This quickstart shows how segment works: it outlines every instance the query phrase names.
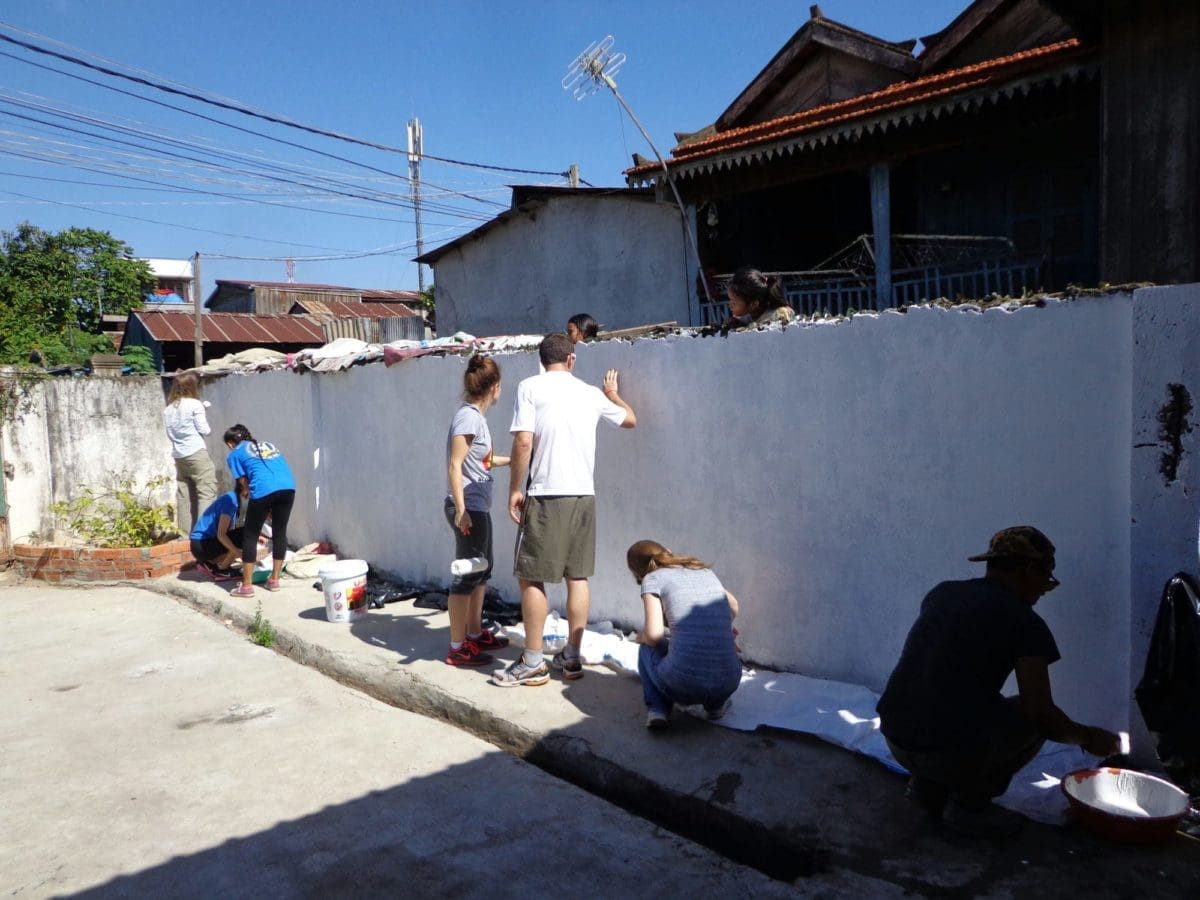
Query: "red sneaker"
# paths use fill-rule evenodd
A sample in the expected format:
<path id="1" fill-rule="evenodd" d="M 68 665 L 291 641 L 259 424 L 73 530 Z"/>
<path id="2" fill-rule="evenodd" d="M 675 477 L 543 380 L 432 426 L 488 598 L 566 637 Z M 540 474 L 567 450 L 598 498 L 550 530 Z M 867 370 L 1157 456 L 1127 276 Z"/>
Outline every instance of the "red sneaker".
<path id="1" fill-rule="evenodd" d="M 490 631 L 485 629 L 479 637 L 469 637 L 468 639 L 482 650 L 496 650 L 503 649 L 509 646 L 510 641 L 506 636 L 495 634 Z"/>
<path id="2" fill-rule="evenodd" d="M 447 665 L 462 667 L 478 667 L 492 664 L 495 660 L 490 654 L 483 652 L 475 642 L 468 639 L 457 649 L 449 648 L 445 661 Z"/>

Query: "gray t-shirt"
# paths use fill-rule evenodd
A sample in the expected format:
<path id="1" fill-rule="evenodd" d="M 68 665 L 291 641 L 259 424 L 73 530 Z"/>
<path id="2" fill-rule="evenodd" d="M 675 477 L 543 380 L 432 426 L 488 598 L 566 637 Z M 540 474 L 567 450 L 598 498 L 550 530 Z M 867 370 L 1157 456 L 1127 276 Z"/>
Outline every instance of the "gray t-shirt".
<path id="1" fill-rule="evenodd" d="M 447 438 L 447 458 L 449 458 L 451 441 L 455 435 L 473 436 L 468 453 L 462 464 L 462 469 L 465 505 L 468 510 L 489 512 L 491 508 L 493 479 L 490 471 L 492 464 L 492 440 L 486 420 L 478 408 L 465 402 L 457 411 L 452 421 Z M 448 490 L 447 497 L 452 497 Z"/>
<path id="2" fill-rule="evenodd" d="M 732 633 L 732 614 L 723 586 L 711 570 L 672 566 L 651 571 L 642 580 L 640 593 L 658 596 L 662 604 L 665 622 L 670 630 L 669 650 L 660 672 L 667 684 L 683 693 L 732 692 L 739 683 L 742 670 Z"/>

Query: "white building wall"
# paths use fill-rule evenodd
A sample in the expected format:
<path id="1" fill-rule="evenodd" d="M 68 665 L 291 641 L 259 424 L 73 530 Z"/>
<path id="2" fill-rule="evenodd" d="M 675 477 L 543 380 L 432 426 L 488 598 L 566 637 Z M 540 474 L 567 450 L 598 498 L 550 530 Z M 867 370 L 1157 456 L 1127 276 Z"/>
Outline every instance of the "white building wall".
<path id="1" fill-rule="evenodd" d="M 672 320 L 689 325 L 689 282 L 686 244 L 678 210 L 673 204 L 654 203 L 617 194 L 611 197 L 583 196 L 553 197 L 533 210 L 498 224 L 479 238 L 448 251 L 434 266 L 437 294 L 437 324 L 440 335 L 463 331 L 477 335 L 536 333 L 564 329 L 569 316 L 585 311 L 610 330 Z"/>
<path id="2" fill-rule="evenodd" d="M 1029 522 L 1056 542 L 1062 587 L 1039 603 L 1064 656 L 1051 670 L 1056 697 L 1070 714 L 1086 721 L 1126 728 L 1136 718 L 1129 698 L 1140 672 L 1162 583 L 1178 569 L 1196 571 L 1195 434 L 1184 431 L 1176 480 L 1163 480 L 1158 418 L 1170 384 L 1182 384 L 1196 398 L 1200 385 L 1193 349 L 1200 326 L 1200 286 L 1185 286 L 1004 310 L 914 309 L 771 332 L 700 338 L 689 335 L 592 345 L 581 352 L 576 374 L 595 385 L 609 366 L 621 370 L 621 392 L 639 414 L 634 432 L 600 426 L 596 470 L 599 528 L 592 618 L 638 624 L 639 594 L 623 563 L 627 544 L 646 536 L 709 560 L 742 603 L 741 638 L 747 657 L 762 665 L 882 687 L 925 592 L 939 580 L 978 576 L 984 566 L 967 562 L 1000 527 Z M 454 543 L 440 510 L 445 489 L 445 433 L 459 397 L 464 358 L 425 357 L 389 369 L 377 364 L 330 375 L 281 372 L 219 379 L 205 384 L 217 467 L 225 454 L 219 434 L 236 421 L 281 446 L 300 482 L 292 542 L 326 539 L 396 577 L 445 584 Z M 84 441 L 71 466 L 122 455 L 170 464 L 158 417 L 162 394 L 144 398 L 142 413 L 112 416 L 113 399 L 75 403 L 62 442 Z M 499 453 L 506 452 L 514 386 L 537 369 L 536 353 L 500 355 L 505 394 L 487 415 Z M 499 469 L 495 505 L 496 587 L 515 600 L 511 563 L 515 529 L 506 517 L 507 472 Z M 45 459 L 51 441 L 35 437 L 4 453 L 10 461 Z M 25 502 L 9 481 L 14 517 Z M 550 591 L 561 609 L 563 588 Z"/>

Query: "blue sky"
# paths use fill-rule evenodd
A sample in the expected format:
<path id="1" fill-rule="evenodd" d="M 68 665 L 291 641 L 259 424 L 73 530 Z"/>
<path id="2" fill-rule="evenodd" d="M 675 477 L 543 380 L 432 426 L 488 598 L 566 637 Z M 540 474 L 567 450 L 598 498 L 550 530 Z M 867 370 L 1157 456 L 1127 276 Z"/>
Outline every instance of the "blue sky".
<path id="1" fill-rule="evenodd" d="M 665 155 L 674 144 L 673 132 L 698 129 L 714 120 L 808 17 L 808 3 L 789 0 L 733 2 L 567 2 L 316 0 L 0 0 L 0 33 L 123 71 L 173 82 L 268 113 L 393 147 L 406 146 L 406 122 L 415 115 L 423 124 L 425 153 L 461 161 L 557 173 L 578 162 L 582 178 L 594 185 L 619 185 L 634 152 L 651 153 L 608 93 L 577 101 L 560 86 L 570 61 L 589 43 L 611 33 L 628 60 L 616 79 L 625 98 Z M 295 280 L 378 288 L 416 288 L 414 237 L 405 156 L 340 142 L 214 108 L 0 42 L 0 105 L 0 229 L 28 221 L 51 231 L 75 225 L 106 230 L 131 245 L 138 256 L 180 258 L 201 252 L 206 295 L 216 278 L 286 280 L 285 258 L 295 259 Z M 562 184 L 553 176 L 503 173 L 427 161 L 423 162 L 425 248 L 431 249 L 474 227 L 508 204 L 507 184 Z M 968 4 L 965 0 L 824 0 L 825 16 L 895 41 L 940 31 Z M 339 161 L 228 128 L 36 67 L 31 61 L 358 163 Z M 305 258 L 373 254 L 329 261 Z"/>

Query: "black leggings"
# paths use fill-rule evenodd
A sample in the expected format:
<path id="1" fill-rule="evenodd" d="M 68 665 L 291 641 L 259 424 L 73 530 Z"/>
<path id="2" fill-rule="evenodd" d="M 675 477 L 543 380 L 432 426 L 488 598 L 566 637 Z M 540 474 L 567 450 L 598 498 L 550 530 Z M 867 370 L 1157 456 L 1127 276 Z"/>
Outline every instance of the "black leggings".
<path id="1" fill-rule="evenodd" d="M 256 559 L 258 537 L 269 513 L 272 521 L 273 560 L 284 560 L 287 550 L 287 527 L 295 497 L 295 490 L 280 490 L 260 498 L 249 499 L 245 520 L 242 539 L 243 561 L 248 562 Z"/>

